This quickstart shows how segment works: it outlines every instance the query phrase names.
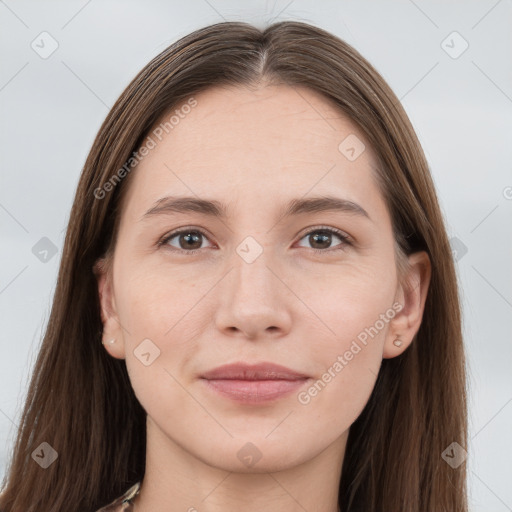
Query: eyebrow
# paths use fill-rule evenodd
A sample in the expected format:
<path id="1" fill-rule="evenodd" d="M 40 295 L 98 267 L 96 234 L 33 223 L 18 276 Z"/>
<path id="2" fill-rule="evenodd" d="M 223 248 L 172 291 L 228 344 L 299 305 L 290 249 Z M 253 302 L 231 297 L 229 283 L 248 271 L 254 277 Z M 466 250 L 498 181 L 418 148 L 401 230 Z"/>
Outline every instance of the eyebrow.
<path id="1" fill-rule="evenodd" d="M 213 217 L 224 219 L 228 217 L 228 206 L 216 200 L 208 200 L 195 197 L 177 196 L 166 196 L 156 201 L 152 207 L 148 209 L 140 219 L 141 221 L 154 216 L 166 214 L 194 212 Z M 340 212 L 354 214 L 372 220 L 366 210 L 358 204 L 349 200 L 332 196 L 324 196 L 296 199 L 291 200 L 284 208 L 280 217 L 278 218 L 294 216 L 307 213 L 330 212 Z"/>

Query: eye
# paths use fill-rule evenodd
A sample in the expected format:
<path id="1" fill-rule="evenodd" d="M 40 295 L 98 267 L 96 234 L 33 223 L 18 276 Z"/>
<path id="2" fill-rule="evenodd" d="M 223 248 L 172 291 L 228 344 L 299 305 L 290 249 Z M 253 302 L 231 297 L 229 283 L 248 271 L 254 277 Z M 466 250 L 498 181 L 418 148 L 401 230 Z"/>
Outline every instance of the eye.
<path id="1" fill-rule="evenodd" d="M 345 234 L 339 230 L 334 228 L 320 227 L 321 228 L 316 228 L 306 233 L 301 239 L 308 238 L 312 246 L 311 248 L 316 252 L 326 252 L 330 249 L 332 249 L 332 243 L 333 235 L 341 241 L 334 246 L 334 250 L 340 250 L 344 249 L 346 245 L 351 245 L 348 235 Z"/>
<path id="2" fill-rule="evenodd" d="M 207 235 L 200 230 L 193 228 L 188 229 L 181 229 L 166 236 L 165 238 L 158 242 L 158 246 L 170 246 L 172 250 L 183 251 L 187 253 L 187 255 L 193 254 L 202 248 L 203 239 L 207 239 Z M 176 239 L 175 243 L 169 243 L 172 239 Z"/>
<path id="3" fill-rule="evenodd" d="M 203 231 L 196 228 L 181 228 L 180 230 L 170 233 L 157 243 L 159 247 L 164 246 L 169 248 L 174 251 L 185 253 L 188 255 L 192 255 L 203 249 L 203 241 L 209 239 Z M 318 227 L 311 230 L 301 237 L 302 240 L 308 237 L 312 245 L 311 249 L 318 253 L 324 253 L 330 250 L 343 250 L 347 244 L 351 246 L 350 237 L 338 229 L 325 227 Z M 339 243 L 332 246 L 333 237 L 340 239 Z"/>

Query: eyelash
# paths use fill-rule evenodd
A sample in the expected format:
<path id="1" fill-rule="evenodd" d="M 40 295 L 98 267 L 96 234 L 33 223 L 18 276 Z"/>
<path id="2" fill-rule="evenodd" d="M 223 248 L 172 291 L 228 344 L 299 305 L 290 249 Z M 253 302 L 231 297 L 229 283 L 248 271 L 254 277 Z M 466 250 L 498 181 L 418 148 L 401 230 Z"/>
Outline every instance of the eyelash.
<path id="1" fill-rule="evenodd" d="M 346 245 L 351 246 L 352 244 L 350 237 L 341 231 L 335 228 L 323 226 L 319 226 L 312 229 L 301 236 L 300 240 L 313 233 L 318 232 L 333 234 L 339 237 L 342 242 L 333 248 L 321 249 L 309 248 L 317 254 L 340 250 L 343 250 Z M 170 240 L 178 235 L 185 233 L 197 233 L 208 239 L 208 236 L 200 229 L 190 227 L 192 228 L 182 228 L 167 235 L 157 243 L 158 248 L 162 247 Z M 169 245 L 170 250 L 187 254 L 187 256 L 192 256 L 203 249 L 184 250 L 176 248 Z"/>

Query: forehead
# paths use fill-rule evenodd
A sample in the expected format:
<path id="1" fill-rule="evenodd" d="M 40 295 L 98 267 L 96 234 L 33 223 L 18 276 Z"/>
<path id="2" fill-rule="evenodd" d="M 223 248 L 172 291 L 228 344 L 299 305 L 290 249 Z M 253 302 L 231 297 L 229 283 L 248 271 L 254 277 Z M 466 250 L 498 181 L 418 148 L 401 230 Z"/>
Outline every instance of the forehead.
<path id="1" fill-rule="evenodd" d="M 226 203 L 263 205 L 263 201 L 274 201 L 278 195 L 284 202 L 308 194 L 338 194 L 350 200 L 374 203 L 374 208 L 382 208 L 383 204 L 373 176 L 377 164 L 373 151 L 357 126 L 340 111 L 329 99 L 307 88 L 282 85 L 268 85 L 257 87 L 213 87 L 193 96 L 193 102 L 184 102 L 163 115 L 150 132 L 154 146 L 133 171 L 132 181 L 127 197 L 128 207 L 134 215 L 139 215 L 161 197 L 167 195 L 195 195 L 199 197 L 217 198 Z"/>
<path id="2" fill-rule="evenodd" d="M 167 149 L 181 149 L 182 153 L 187 152 L 192 161 L 198 151 L 214 151 L 220 148 L 229 148 L 234 155 L 258 152 L 264 157 L 271 152 L 273 157 L 280 156 L 291 162 L 298 158 L 337 159 L 340 155 L 339 144 L 343 138 L 349 135 L 357 136 L 361 141 L 365 138 L 356 125 L 328 98 L 308 88 L 282 85 L 262 85 L 257 87 L 218 86 L 205 90 L 194 96 L 196 106 L 185 110 L 184 103 L 163 115 L 157 126 L 165 139 Z M 164 124 L 172 118 L 171 126 Z M 309 141 L 305 147 L 299 143 Z M 153 156 L 161 152 L 154 151 Z"/>

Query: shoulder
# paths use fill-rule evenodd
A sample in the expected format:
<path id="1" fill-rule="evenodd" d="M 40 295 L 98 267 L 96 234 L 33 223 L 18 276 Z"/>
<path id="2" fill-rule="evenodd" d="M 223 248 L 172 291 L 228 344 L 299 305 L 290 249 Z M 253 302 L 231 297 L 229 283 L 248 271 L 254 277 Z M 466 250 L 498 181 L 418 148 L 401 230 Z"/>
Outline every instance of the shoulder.
<path id="1" fill-rule="evenodd" d="M 133 510 L 133 505 L 131 501 L 138 493 L 140 488 L 140 482 L 138 482 L 131 487 L 122 495 L 107 505 L 96 511 L 97 512 L 129 512 Z"/>

